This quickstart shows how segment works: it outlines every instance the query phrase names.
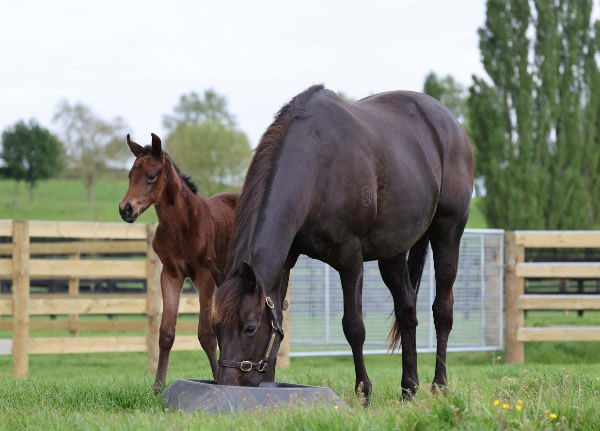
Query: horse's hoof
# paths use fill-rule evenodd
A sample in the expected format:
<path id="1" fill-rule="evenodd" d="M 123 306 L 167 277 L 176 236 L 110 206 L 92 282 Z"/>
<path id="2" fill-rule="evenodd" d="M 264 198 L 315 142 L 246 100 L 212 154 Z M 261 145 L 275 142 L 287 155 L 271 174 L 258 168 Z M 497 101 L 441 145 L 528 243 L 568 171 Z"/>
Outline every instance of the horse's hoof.
<path id="1" fill-rule="evenodd" d="M 362 381 L 358 385 L 355 390 L 359 403 L 363 408 L 369 407 L 370 403 L 370 387 L 367 389 Z"/>
<path id="2" fill-rule="evenodd" d="M 403 388 L 402 393 L 402 400 L 405 401 L 412 401 L 412 400 L 415 395 L 417 391 L 417 386 L 410 388 Z"/>
<path id="3" fill-rule="evenodd" d="M 446 385 L 443 384 L 433 383 L 431 387 L 431 391 L 433 395 L 445 395 L 446 393 Z"/>

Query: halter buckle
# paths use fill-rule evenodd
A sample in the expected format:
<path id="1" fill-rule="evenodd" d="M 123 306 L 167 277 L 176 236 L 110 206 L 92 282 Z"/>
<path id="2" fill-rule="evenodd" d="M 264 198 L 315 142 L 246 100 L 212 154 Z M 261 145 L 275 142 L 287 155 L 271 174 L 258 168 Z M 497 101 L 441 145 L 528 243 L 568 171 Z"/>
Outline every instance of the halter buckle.
<path id="1" fill-rule="evenodd" d="M 258 369 L 257 367 L 258 372 L 264 372 L 268 364 L 268 362 L 266 362 L 263 360 L 261 360 L 258 364 Z"/>
<path id="2" fill-rule="evenodd" d="M 274 304 L 270 297 L 267 296 L 266 299 L 266 303 L 269 308 L 274 309 Z"/>
<path id="3" fill-rule="evenodd" d="M 245 361 L 241 361 L 240 366 L 240 370 L 244 372 L 248 372 L 252 370 L 253 366 L 252 362 L 247 360 Z"/>

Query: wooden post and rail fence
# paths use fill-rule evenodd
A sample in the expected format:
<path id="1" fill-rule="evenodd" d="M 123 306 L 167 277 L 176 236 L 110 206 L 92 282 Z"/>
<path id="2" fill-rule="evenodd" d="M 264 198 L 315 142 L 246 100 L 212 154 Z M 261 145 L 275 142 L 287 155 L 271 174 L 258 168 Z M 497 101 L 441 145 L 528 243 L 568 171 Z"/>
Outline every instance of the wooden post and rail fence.
<path id="1" fill-rule="evenodd" d="M 160 285 L 161 264 L 151 245 L 156 225 L 113 223 L 86 223 L 0 220 L 0 237 L 12 237 L 12 243 L 0 243 L 0 256 L 12 256 L 0 259 L 0 279 L 13 279 L 12 294 L 0 294 L 0 330 L 12 330 L 12 340 L 0 339 L 0 354 L 12 354 L 15 377 L 28 377 L 28 359 L 30 354 L 96 353 L 103 352 L 148 352 L 148 371 L 155 372 L 158 358 L 158 337 L 162 308 Z M 600 326 L 524 327 L 525 310 L 600 310 L 600 295 L 539 295 L 525 294 L 525 279 L 530 278 L 572 279 L 591 278 L 600 279 L 600 263 L 525 263 L 525 249 L 530 248 L 600 248 L 600 231 L 548 232 L 544 231 L 505 232 L 505 328 L 506 362 L 524 362 L 524 342 L 535 341 L 600 341 Z M 147 288 L 145 294 L 79 294 L 79 279 L 145 279 Z M 68 294 L 30 294 L 30 279 L 68 279 Z M 173 350 L 200 350 L 197 335 L 177 335 Z M 198 313 L 199 307 L 197 294 L 182 294 L 178 313 Z M 78 319 L 82 315 L 105 315 L 109 314 L 145 314 L 145 320 Z M 78 331 L 138 331 L 147 335 L 79 336 Z M 30 337 L 30 330 L 68 330 L 69 337 Z M 277 364 L 283 366 L 289 363 L 289 336 L 282 343 Z M 31 315 L 68 315 L 68 320 L 30 320 Z M 197 322 L 178 322 L 177 331 L 197 331 Z M 104 255 L 133 253 L 144 257 L 108 259 Z M 61 242 L 32 242 L 31 238 L 55 238 Z M 102 258 L 80 258 L 102 253 Z M 284 326 L 289 334 L 289 322 L 286 316 Z M 39 258 L 40 254 L 53 258 Z"/>
<path id="2" fill-rule="evenodd" d="M 144 351 L 148 353 L 148 371 L 155 372 L 158 360 L 158 339 L 162 308 L 160 281 L 161 264 L 151 245 L 156 225 L 113 223 L 89 223 L 0 220 L 0 237 L 12 237 L 12 243 L 0 243 L 0 256 L 12 256 L 12 258 L 0 258 L 0 279 L 12 279 L 12 295 L 0 295 L 0 330 L 12 330 L 12 339 L 0 339 L 0 354 L 12 354 L 15 377 L 28 377 L 28 359 L 30 354 L 52 354 L 118 352 L 137 352 Z M 145 294 L 106 294 L 92 295 L 79 293 L 79 279 L 145 279 L 147 288 Z M 68 294 L 30 294 L 30 279 L 68 279 Z M 172 350 L 200 350 L 197 336 L 177 334 Z M 178 313 L 198 313 L 199 306 L 197 294 L 182 294 Z M 145 314 L 145 320 L 78 319 L 82 315 L 104 315 L 109 314 Z M 78 331 L 138 331 L 147 334 L 139 336 L 78 336 Z M 134 253 L 146 257 L 135 259 L 130 258 L 106 259 L 80 259 L 81 254 L 121 254 Z M 63 337 L 30 337 L 30 330 L 68 330 L 70 335 Z M 68 315 L 68 320 L 30 320 L 31 315 Z M 284 365 L 289 359 L 289 343 L 282 343 L 278 360 Z M 197 331 L 197 322 L 178 322 L 177 331 Z M 32 242 L 30 238 L 50 238 L 63 240 L 59 242 Z M 53 258 L 35 258 L 36 255 L 51 255 Z M 13 316 L 10 320 L 2 317 Z"/>
<path id="3" fill-rule="evenodd" d="M 539 263 L 525 262 L 525 252 L 527 248 L 600 248 L 600 231 L 517 231 L 515 232 L 505 232 L 505 299 L 504 304 L 506 317 L 505 328 L 505 357 L 507 363 L 522 363 L 524 359 L 524 342 L 561 341 L 600 341 L 600 326 L 577 326 L 525 327 L 525 310 L 600 310 L 600 295 L 586 294 L 550 294 L 525 294 L 525 282 L 527 278 L 568 279 L 600 279 L 600 262 L 560 263 Z"/>

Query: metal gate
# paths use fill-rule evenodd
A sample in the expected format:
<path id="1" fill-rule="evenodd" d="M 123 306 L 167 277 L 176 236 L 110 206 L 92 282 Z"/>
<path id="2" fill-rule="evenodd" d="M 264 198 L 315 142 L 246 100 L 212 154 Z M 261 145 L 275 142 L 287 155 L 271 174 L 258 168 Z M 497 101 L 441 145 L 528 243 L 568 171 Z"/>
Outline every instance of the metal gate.
<path id="1" fill-rule="evenodd" d="M 458 274 L 454 287 L 454 322 L 448 345 L 448 351 L 467 351 L 502 350 L 503 236 L 503 230 L 465 230 L 461 243 Z M 342 330 L 343 305 L 342 291 L 338 272 L 322 262 L 301 256 L 291 273 L 290 326 L 291 356 L 347 355 L 352 354 Z M 363 302 L 363 316 L 366 329 L 365 354 L 379 354 L 388 352 L 386 339 L 393 322 L 393 301 L 390 293 L 380 277 L 377 261 L 364 263 Z M 431 308 L 435 295 L 435 283 L 431 248 L 428 252 L 417 301 L 417 347 L 419 352 L 435 352 L 436 346 L 435 330 Z"/>

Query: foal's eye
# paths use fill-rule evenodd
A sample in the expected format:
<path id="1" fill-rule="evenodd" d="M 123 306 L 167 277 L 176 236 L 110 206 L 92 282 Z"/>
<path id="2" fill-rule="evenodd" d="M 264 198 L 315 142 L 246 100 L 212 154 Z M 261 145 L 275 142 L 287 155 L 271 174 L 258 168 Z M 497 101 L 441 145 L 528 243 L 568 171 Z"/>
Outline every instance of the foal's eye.
<path id="1" fill-rule="evenodd" d="M 243 330 L 243 334 L 246 336 L 253 336 L 255 335 L 257 331 L 257 327 L 256 324 L 252 323 L 253 324 L 248 324 L 244 326 Z"/>

